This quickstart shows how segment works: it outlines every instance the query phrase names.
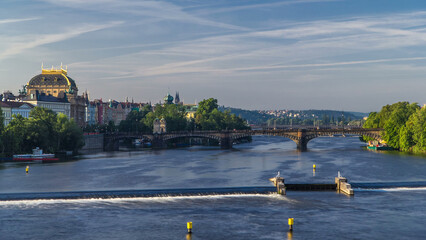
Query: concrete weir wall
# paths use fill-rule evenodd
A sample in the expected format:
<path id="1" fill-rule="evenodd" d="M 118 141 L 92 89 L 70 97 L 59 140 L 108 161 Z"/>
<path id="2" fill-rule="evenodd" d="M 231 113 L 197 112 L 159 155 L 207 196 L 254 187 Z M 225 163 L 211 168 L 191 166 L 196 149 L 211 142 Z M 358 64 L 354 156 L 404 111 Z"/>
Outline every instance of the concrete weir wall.
<path id="1" fill-rule="evenodd" d="M 277 194 L 286 195 L 286 190 L 311 191 L 333 191 L 337 190 L 339 193 L 343 193 L 350 196 L 354 196 L 354 191 L 351 187 L 346 178 L 342 177 L 339 172 L 338 177 L 335 177 L 335 184 L 321 184 L 317 183 L 309 184 L 311 183 L 291 184 L 284 184 L 285 181 L 283 177 L 280 177 L 279 172 L 276 177 L 268 179 L 273 183 L 277 190 Z"/>
<path id="2" fill-rule="evenodd" d="M 335 177 L 335 182 L 337 186 L 336 190 L 340 192 L 352 196 L 350 195 L 354 195 L 354 192 L 349 183 L 347 183 L 347 179 L 343 177 L 339 176 L 337 177 Z"/>
<path id="3" fill-rule="evenodd" d="M 79 151 L 82 153 L 100 152 L 103 151 L 104 147 L 104 134 L 95 134 L 93 135 L 84 135 L 84 138 L 85 144 L 81 150 Z"/>

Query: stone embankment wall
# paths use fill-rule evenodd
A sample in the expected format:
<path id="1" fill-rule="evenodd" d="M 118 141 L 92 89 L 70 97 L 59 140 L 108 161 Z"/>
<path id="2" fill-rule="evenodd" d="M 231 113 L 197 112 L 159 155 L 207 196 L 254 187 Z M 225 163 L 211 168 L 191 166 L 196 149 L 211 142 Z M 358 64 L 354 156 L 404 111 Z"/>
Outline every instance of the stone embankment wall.
<path id="1" fill-rule="evenodd" d="M 85 154 L 91 153 L 100 152 L 104 150 L 104 134 L 94 134 L 92 135 L 84 135 L 84 138 L 85 144 L 81 150 L 78 152 Z"/>

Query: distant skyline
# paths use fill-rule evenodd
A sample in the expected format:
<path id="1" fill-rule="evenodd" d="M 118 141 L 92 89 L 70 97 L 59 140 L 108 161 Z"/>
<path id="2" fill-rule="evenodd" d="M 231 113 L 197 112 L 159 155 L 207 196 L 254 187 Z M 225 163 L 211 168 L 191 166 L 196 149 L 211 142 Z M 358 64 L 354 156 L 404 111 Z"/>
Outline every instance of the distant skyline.
<path id="1" fill-rule="evenodd" d="M 0 9 L 0 82 L 2 91 L 9 90 L 15 93 L 34 76 L 41 73 L 41 63 L 46 68 L 68 65 L 68 73 L 77 83 L 80 94 L 88 89 L 91 99 L 99 98 L 123 101 L 127 98 L 140 102 L 158 102 L 169 92 L 174 96 L 175 91 L 180 92 L 180 99 L 187 103 L 193 103 L 209 97 L 217 98 L 220 105 L 253 110 L 278 109 L 323 109 L 364 112 L 377 111 L 384 105 L 400 101 L 418 102 L 422 106 L 426 100 L 426 1 L 408 0 L 298 0 L 276 1 L 256 0 L 236 1 L 222 0 L 210 1 L 177 0 L 161 1 L 115 0 L 3 0 Z"/>

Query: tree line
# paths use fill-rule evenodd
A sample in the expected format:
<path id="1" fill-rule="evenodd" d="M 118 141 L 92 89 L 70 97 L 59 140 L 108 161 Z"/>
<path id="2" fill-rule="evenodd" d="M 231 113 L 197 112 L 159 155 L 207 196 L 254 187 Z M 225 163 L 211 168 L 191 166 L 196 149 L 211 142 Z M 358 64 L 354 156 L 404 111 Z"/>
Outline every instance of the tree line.
<path id="1" fill-rule="evenodd" d="M 69 119 L 65 114 L 58 114 L 48 109 L 40 107 L 36 107 L 30 111 L 29 118 L 25 118 L 18 114 L 13 116 L 11 122 L 6 126 L 0 123 L 0 143 L 1 155 L 9 157 L 18 153 L 30 153 L 34 148 L 39 147 L 49 153 L 55 153 L 59 151 L 72 151 L 75 153 L 84 145 L 83 132 L 81 128 L 77 125 L 73 119 Z M 4 116 L 0 107 L 0 121 L 4 123 Z"/>
<path id="2" fill-rule="evenodd" d="M 368 128 L 383 128 L 383 139 L 387 145 L 396 149 L 403 151 L 418 153 L 426 153 L 426 108 L 421 108 L 417 103 L 400 102 L 389 105 L 383 106 L 380 112 L 371 112 L 363 127 Z M 364 137 L 366 141 L 371 139 Z"/>
<path id="3" fill-rule="evenodd" d="M 249 129 L 249 127 L 244 119 L 233 114 L 228 111 L 221 112 L 218 108 L 217 99 L 211 98 L 199 102 L 198 107 L 195 113 L 195 118 L 188 118 L 187 115 L 188 110 L 186 106 L 175 104 L 158 104 L 153 107 L 149 105 L 144 106 L 142 109 L 132 111 L 127 115 L 126 119 L 120 122 L 118 126 L 111 122 L 105 125 L 86 126 L 85 131 L 89 132 L 93 131 L 102 132 L 113 132 L 117 131 L 126 132 L 152 133 L 153 129 L 153 124 L 155 119 L 165 119 L 168 132 L 179 131 L 212 130 L 238 130 Z"/>

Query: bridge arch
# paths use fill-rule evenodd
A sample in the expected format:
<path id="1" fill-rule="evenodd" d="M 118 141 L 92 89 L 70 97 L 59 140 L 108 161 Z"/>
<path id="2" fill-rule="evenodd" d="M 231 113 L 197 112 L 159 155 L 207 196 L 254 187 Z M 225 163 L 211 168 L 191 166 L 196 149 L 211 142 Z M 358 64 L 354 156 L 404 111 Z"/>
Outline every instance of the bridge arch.
<path id="1" fill-rule="evenodd" d="M 145 141 L 151 142 L 154 140 L 153 139 L 152 135 L 144 134 L 137 134 L 119 133 L 121 134 L 116 134 L 104 135 L 104 151 L 118 151 L 119 149 L 119 142 L 120 140 L 131 139 L 142 139 Z"/>
<path id="2" fill-rule="evenodd" d="M 178 138 L 205 138 L 215 140 L 219 142 L 221 148 L 232 148 L 232 146 L 235 141 L 255 135 L 281 136 L 290 139 L 296 143 L 298 149 L 302 151 L 307 150 L 307 145 L 309 141 L 315 138 L 323 136 L 342 135 L 348 134 L 362 136 L 367 136 L 377 140 L 382 141 L 381 136 L 383 129 L 367 129 L 359 128 L 352 129 L 342 128 L 340 129 L 273 129 L 251 130 L 216 131 L 171 132 L 159 134 L 144 134 L 122 133 L 117 133 L 108 135 L 104 135 L 104 148 L 108 150 L 112 149 L 114 150 L 119 148 L 114 146 L 118 145 L 118 141 L 122 139 L 137 138 L 146 139 L 147 141 L 151 141 L 153 148 L 163 148 L 167 147 L 166 142 Z"/>
<path id="3" fill-rule="evenodd" d="M 220 141 L 221 139 L 219 136 L 206 134 L 178 134 L 174 135 L 164 136 L 163 139 L 165 141 L 169 141 L 174 139 L 183 138 L 205 138 Z"/>

